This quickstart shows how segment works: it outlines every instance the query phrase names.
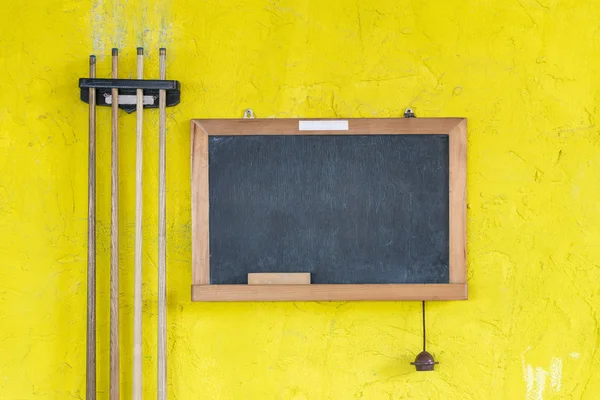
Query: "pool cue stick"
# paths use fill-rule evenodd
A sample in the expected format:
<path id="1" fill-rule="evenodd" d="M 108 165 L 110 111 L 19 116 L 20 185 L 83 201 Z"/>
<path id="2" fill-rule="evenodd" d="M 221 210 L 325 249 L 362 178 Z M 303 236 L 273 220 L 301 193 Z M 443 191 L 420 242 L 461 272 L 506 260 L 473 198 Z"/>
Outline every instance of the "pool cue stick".
<path id="1" fill-rule="evenodd" d="M 159 90 L 159 195 L 158 254 L 158 355 L 158 380 L 157 384 L 158 392 L 157 400 L 166 400 L 166 391 L 167 387 L 166 372 L 166 90 Z M 159 51 L 159 79 L 166 80 L 166 49 L 162 47 Z"/>
<path id="2" fill-rule="evenodd" d="M 89 88 L 89 142 L 88 165 L 88 243 L 87 266 L 87 303 L 86 378 L 86 400 L 96 400 L 96 108 L 96 95 L 95 88 Z M 96 57 L 91 55 L 89 61 L 89 72 L 90 78 L 96 78 Z"/>
<path id="3" fill-rule="evenodd" d="M 118 190 L 118 89 L 113 88 L 111 92 L 112 98 L 111 129 L 112 129 L 111 148 L 111 253 L 110 276 L 110 400 L 118 400 L 120 396 L 119 367 L 120 352 L 119 347 L 119 242 L 118 205 L 119 201 Z M 112 79 L 118 79 L 118 49 L 112 48 Z"/>
<path id="4" fill-rule="evenodd" d="M 134 287 L 134 339 L 133 382 L 133 400 L 142 400 L 142 171 L 142 163 L 143 145 L 142 140 L 143 118 L 143 89 L 137 89 L 136 110 L 136 171 L 135 224 L 135 246 Z M 137 79 L 143 79 L 143 48 L 139 47 L 137 50 Z"/>

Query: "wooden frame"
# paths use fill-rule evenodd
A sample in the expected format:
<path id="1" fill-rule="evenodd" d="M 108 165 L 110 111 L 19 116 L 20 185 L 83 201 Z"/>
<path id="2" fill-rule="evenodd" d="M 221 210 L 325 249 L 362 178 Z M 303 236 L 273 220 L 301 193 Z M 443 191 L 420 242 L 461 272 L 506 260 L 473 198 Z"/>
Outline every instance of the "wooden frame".
<path id="1" fill-rule="evenodd" d="M 191 121 L 191 152 L 192 228 L 192 301 L 307 301 L 390 300 L 467 300 L 466 262 L 466 118 L 397 118 L 393 119 L 352 119 L 336 120 L 314 119 L 196 119 Z M 270 285 L 210 285 L 209 245 L 208 136 L 235 135 L 312 135 L 421 134 L 448 134 L 449 141 L 449 284 L 302 284 Z M 347 123 L 347 130 L 328 130 L 326 123 L 336 121 Z M 300 121 L 324 121 L 323 129 L 317 122 L 310 130 L 299 130 Z"/>

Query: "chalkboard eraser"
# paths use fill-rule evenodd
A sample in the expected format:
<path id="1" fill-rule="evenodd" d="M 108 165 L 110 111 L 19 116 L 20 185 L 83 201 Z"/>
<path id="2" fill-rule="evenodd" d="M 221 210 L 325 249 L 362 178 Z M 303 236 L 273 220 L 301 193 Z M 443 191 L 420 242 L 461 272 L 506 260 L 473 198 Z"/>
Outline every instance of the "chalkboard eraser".
<path id="1" fill-rule="evenodd" d="M 248 285 L 265 285 L 306 284 L 311 284 L 311 273 L 248 273 Z"/>

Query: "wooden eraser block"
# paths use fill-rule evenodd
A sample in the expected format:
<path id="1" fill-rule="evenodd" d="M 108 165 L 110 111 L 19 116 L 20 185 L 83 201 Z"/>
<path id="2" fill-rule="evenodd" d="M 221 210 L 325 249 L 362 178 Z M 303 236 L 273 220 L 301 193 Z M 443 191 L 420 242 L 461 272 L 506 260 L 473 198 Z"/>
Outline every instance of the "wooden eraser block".
<path id="1" fill-rule="evenodd" d="M 268 285 L 303 284 L 311 284 L 311 278 L 310 273 L 248 273 L 248 285 Z"/>

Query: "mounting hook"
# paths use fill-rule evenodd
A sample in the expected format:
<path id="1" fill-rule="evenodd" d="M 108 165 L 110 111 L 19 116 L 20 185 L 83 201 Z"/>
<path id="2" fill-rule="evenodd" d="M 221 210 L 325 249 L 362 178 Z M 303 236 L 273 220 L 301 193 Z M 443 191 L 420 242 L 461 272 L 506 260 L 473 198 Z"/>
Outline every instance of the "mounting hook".
<path id="1" fill-rule="evenodd" d="M 411 108 L 407 108 L 404 113 L 404 118 L 416 118 L 416 116 Z"/>
<path id="2" fill-rule="evenodd" d="M 250 108 L 249 108 L 244 111 L 243 119 L 254 119 L 255 117 L 253 110 Z"/>

